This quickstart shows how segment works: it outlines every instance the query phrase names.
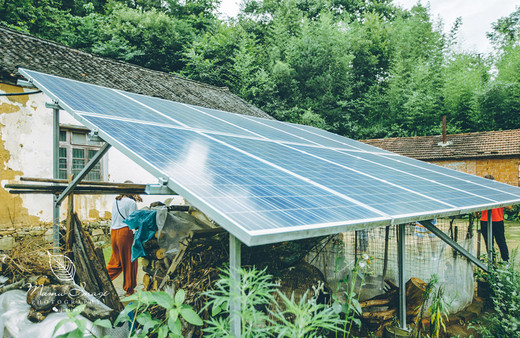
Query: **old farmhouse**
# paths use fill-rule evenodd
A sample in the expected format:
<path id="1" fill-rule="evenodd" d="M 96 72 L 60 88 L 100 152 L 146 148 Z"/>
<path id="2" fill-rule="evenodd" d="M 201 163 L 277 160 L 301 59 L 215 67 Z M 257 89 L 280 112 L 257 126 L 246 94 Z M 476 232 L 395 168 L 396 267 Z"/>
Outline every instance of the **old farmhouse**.
<path id="1" fill-rule="evenodd" d="M 28 225 L 52 221 L 52 197 L 48 195 L 11 195 L 3 188 L 6 183 L 17 181 L 21 176 L 52 178 L 52 110 L 44 106 L 52 100 L 43 93 L 18 96 L 7 96 L 3 94 L 32 92 L 36 89 L 18 87 L 17 79 L 21 78 L 16 68 L 21 67 L 94 84 L 201 106 L 265 118 L 271 118 L 266 113 L 242 100 L 227 89 L 209 85 L 175 75 L 148 69 L 127 63 L 101 57 L 5 28 L 0 27 L 0 178 L 2 185 L 0 189 L 0 224 L 7 225 L 24 224 Z M 87 136 L 89 131 L 63 110 L 60 114 L 60 178 L 66 178 L 80 170 L 101 145 L 90 141 Z M 156 179 L 115 149 L 111 149 L 99 165 L 88 174 L 87 180 L 119 182 L 130 180 L 136 183 L 156 183 Z M 75 205 L 81 219 L 90 220 L 110 218 L 112 196 L 92 195 L 88 196 L 75 196 Z M 148 203 L 158 197 L 150 197 L 144 201 Z"/>

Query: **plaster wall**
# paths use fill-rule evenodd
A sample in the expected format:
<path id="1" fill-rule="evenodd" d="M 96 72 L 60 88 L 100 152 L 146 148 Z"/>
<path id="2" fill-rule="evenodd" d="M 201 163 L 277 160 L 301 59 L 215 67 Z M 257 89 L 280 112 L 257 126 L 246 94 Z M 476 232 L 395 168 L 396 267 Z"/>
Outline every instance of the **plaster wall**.
<path id="1" fill-rule="evenodd" d="M 19 183 L 19 176 L 46 178 L 52 178 L 52 110 L 45 108 L 45 103 L 52 101 L 45 95 L 41 93 L 27 96 L 0 96 L 0 184 L 0 227 L 23 225 L 33 225 L 52 221 L 52 199 L 50 195 L 33 194 L 13 195 L 8 193 L 3 187 L 6 183 Z M 116 149 L 111 148 L 103 160 L 108 181 L 115 182 L 123 182 L 129 179 L 135 183 L 158 183 L 155 178 Z M 114 195 L 79 195 L 74 197 L 75 209 L 82 220 L 94 220 L 111 218 L 111 211 Z M 32 90 L 0 83 L 0 93 L 12 93 L 28 91 Z M 60 111 L 60 124 L 82 125 L 65 111 Z M 144 203 L 140 203 L 139 207 L 145 206 L 154 201 L 164 201 L 168 196 L 143 196 Z M 65 217 L 65 202 L 61 210 L 62 219 Z M 174 203 L 182 203 L 183 199 L 179 199 Z"/>
<path id="2" fill-rule="evenodd" d="M 496 180 L 501 182 L 516 186 L 520 185 L 519 169 L 520 163 L 520 157 L 515 157 L 511 157 L 472 159 L 449 160 L 437 161 L 430 161 L 432 163 L 450 168 L 456 170 L 483 177 L 484 176 L 490 174 L 494 176 Z"/>

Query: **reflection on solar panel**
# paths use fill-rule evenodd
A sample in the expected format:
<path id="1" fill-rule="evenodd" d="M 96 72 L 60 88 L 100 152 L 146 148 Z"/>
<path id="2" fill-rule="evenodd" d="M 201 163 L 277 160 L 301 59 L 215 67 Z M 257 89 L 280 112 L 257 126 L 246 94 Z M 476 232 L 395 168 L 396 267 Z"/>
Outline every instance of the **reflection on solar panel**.
<path id="1" fill-rule="evenodd" d="M 336 233 L 346 231 L 464 213 L 520 202 L 520 189 L 408 158 L 312 127 L 256 118 L 129 93 L 48 75 L 20 68 L 21 73 L 89 128 L 98 130 L 101 137 L 158 178 L 169 178 L 167 185 L 249 246 Z"/>

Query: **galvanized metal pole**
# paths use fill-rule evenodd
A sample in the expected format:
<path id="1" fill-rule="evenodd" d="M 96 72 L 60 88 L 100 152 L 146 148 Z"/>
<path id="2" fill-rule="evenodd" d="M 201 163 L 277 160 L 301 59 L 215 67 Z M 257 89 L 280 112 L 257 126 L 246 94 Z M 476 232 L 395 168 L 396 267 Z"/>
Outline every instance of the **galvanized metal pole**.
<path id="1" fill-rule="evenodd" d="M 407 330 L 406 319 L 406 310 L 405 275 L 405 224 L 399 224 L 398 227 L 398 276 L 399 298 L 399 324 L 401 329 Z"/>
<path id="2" fill-rule="evenodd" d="M 241 337 L 241 302 L 240 304 L 241 286 L 240 272 L 241 266 L 241 242 L 234 236 L 230 232 L 229 236 L 230 252 L 230 312 L 231 334 L 237 338 Z"/>
<path id="3" fill-rule="evenodd" d="M 491 270 L 493 262 L 493 247 L 494 247 L 492 231 L 492 210 L 488 210 L 487 225 L 487 243 L 488 263 L 488 269 Z"/>
<path id="4" fill-rule="evenodd" d="M 428 220 L 424 220 L 420 223 L 447 244 L 460 253 L 470 261 L 476 265 L 484 271 L 488 271 L 487 267 L 477 258 L 475 257 L 452 239 L 442 231 L 436 227 Z"/>
<path id="5" fill-rule="evenodd" d="M 59 109 L 56 104 L 53 108 L 53 173 L 53 179 L 59 179 L 59 115 Z M 53 249 L 54 253 L 59 253 L 59 224 L 60 206 L 57 202 L 58 195 L 54 195 L 53 204 Z"/>

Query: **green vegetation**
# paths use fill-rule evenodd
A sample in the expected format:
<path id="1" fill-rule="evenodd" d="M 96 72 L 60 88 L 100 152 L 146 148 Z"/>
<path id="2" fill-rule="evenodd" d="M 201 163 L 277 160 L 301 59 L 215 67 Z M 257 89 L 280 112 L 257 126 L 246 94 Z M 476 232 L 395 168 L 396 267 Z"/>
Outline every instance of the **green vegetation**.
<path id="1" fill-rule="evenodd" d="M 190 324 L 198 326 L 202 326 L 203 322 L 191 306 L 184 304 L 185 298 L 185 291 L 181 289 L 173 297 L 164 292 L 154 292 L 140 291 L 122 300 L 130 302 L 119 315 L 113 325 L 108 319 L 97 319 L 92 325 L 110 329 L 121 323 L 128 322 L 131 329 L 129 336 L 133 338 L 154 336 L 159 337 L 182 337 L 182 327 L 181 318 Z M 90 337 L 97 337 L 94 333 L 87 328 L 87 320 L 78 318 L 78 315 L 85 309 L 86 305 L 82 304 L 71 310 L 66 310 L 67 316 L 59 322 L 54 330 L 53 337 L 59 328 L 66 323 L 73 323 L 77 328 L 56 338 L 68 338 L 89 336 Z M 153 318 L 150 313 L 151 306 L 157 306 L 163 311 L 165 311 L 164 320 Z"/>
<path id="2" fill-rule="evenodd" d="M 339 314 L 330 306 L 318 302 L 318 294 L 323 291 L 318 286 L 311 295 L 307 292 L 296 299 L 294 295 L 288 297 L 278 290 L 278 285 L 274 283 L 271 276 L 266 274 L 264 270 L 260 271 L 254 268 L 248 269 L 241 269 L 241 284 L 240 305 L 241 330 L 243 337 L 324 337 L 329 332 L 341 331 L 343 322 Z M 211 309 L 211 318 L 207 321 L 208 327 L 204 329 L 205 336 L 212 337 L 230 337 L 230 278 L 229 269 L 225 269 L 214 290 L 204 292 L 209 298 L 206 308 Z"/>
<path id="3" fill-rule="evenodd" d="M 219 0 L 168 0 L 164 1 L 122 0 L 2 0 L 0 4 L 0 24 L 101 55 L 184 76 L 216 85 L 229 87 L 231 91 L 280 120 L 308 124 L 354 138 L 366 138 L 439 134 L 441 130 L 441 114 L 447 114 L 449 133 L 520 128 L 520 9 L 499 20 L 490 28 L 489 37 L 495 49 L 491 56 L 461 50 L 455 43 L 461 20 L 456 21 L 448 34 L 443 32 L 442 23 L 433 20 L 427 7 L 419 4 L 409 10 L 401 9 L 388 0 L 243 0 L 241 12 L 236 19 L 224 20 L 218 17 Z"/>
<path id="4" fill-rule="evenodd" d="M 509 264 L 499 264 L 493 267 L 489 273 L 484 275 L 490 287 L 491 293 L 491 299 L 493 306 L 493 311 L 486 313 L 481 319 L 480 317 L 472 327 L 476 328 L 483 337 L 517 337 L 520 332 L 520 275 L 515 267 L 516 263 L 515 259 L 517 251 L 512 256 L 514 257 Z"/>

